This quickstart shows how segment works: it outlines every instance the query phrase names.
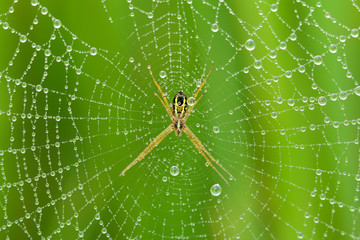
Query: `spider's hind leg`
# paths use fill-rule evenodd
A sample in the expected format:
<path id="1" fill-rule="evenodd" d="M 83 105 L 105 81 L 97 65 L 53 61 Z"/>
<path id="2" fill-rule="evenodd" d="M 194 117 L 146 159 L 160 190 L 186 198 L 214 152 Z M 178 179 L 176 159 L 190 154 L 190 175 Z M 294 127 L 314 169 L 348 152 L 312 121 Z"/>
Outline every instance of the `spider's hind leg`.
<path id="1" fill-rule="evenodd" d="M 190 140 L 203 156 L 205 159 L 218 175 L 228 184 L 228 182 L 223 176 L 215 167 L 211 162 L 212 161 L 213 162 L 222 169 L 231 177 L 233 176 L 222 166 L 222 165 L 217 162 L 205 148 L 200 141 L 191 130 L 187 127 L 182 131 L 184 131 Z M 210 161 L 209 159 L 210 157 Z"/>

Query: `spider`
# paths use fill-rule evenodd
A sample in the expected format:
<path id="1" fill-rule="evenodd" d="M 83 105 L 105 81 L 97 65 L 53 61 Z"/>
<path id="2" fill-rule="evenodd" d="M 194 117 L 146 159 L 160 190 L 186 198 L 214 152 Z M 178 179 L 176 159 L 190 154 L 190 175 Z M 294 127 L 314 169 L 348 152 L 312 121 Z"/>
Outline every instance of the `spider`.
<path id="1" fill-rule="evenodd" d="M 186 122 L 191 112 L 194 107 L 199 101 L 203 97 L 204 93 L 195 101 L 196 98 L 201 90 L 205 84 L 212 70 L 213 66 L 212 65 L 205 79 L 195 93 L 188 103 L 188 99 L 184 93 L 180 91 L 174 96 L 172 104 L 172 108 L 169 104 L 166 96 L 152 74 L 151 68 L 149 65 L 148 68 L 149 72 L 155 85 L 161 94 L 162 99 L 157 92 L 156 95 L 164 107 L 171 120 L 171 124 L 164 130 L 141 152 L 138 157 L 134 160 L 121 172 L 120 176 L 124 175 L 126 171 L 127 171 L 137 163 L 139 162 L 166 138 L 168 134 L 174 131 L 176 136 L 181 136 L 183 131 L 184 132 L 197 149 L 200 152 L 207 162 L 224 181 L 228 184 L 228 182 L 218 170 L 214 166 L 212 162 L 214 163 L 226 172 L 232 179 L 232 175 L 221 165 L 217 162 L 205 148 L 201 142 L 189 128 L 186 124 Z"/>

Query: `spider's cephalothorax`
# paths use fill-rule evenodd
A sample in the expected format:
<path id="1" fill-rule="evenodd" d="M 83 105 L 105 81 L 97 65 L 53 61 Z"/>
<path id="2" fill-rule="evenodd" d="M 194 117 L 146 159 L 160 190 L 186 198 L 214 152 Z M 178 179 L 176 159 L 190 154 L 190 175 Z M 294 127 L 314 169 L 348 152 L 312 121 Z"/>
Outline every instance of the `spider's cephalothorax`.
<path id="1" fill-rule="evenodd" d="M 185 124 L 185 122 L 184 118 L 186 113 L 187 107 L 187 98 L 185 94 L 181 91 L 179 91 L 174 97 L 172 107 L 172 111 L 175 134 L 178 136 L 181 136 L 182 131 Z"/>

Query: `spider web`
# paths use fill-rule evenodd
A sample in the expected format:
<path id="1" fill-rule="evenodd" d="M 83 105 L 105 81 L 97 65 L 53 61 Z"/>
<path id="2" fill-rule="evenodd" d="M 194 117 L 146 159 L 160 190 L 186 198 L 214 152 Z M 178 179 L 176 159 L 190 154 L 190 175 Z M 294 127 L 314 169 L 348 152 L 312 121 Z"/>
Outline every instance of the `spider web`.
<path id="1" fill-rule="evenodd" d="M 33 0 L 0 2 L 0 42 L 1 46 L 0 69 L 0 206 L 0 238 L 32 238 L 141 239 L 308 239 L 360 239 L 359 95 L 359 1 L 262 1 L 159 0 L 147 1 L 59 1 L 55 3 Z M 146 67 L 151 64 L 153 73 L 170 100 L 181 89 L 189 97 L 194 94 L 213 64 L 214 68 L 203 90 L 204 96 L 196 106 L 187 124 L 207 149 L 234 177 L 228 186 L 208 165 L 188 139 L 171 134 L 138 164 L 120 177 L 120 173 L 170 122 L 163 107 L 154 94 L 156 90 Z M 222 189 L 213 189 L 217 183 Z M 171 170 L 175 165 L 180 172 Z"/>

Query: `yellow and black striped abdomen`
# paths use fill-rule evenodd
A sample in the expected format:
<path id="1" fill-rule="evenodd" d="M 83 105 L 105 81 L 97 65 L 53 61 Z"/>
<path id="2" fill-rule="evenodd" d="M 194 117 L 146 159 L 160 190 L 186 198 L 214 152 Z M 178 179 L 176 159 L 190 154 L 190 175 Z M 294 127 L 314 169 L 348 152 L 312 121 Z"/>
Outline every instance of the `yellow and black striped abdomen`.
<path id="1" fill-rule="evenodd" d="M 187 98 L 183 92 L 181 91 L 179 91 L 175 96 L 173 100 L 172 111 L 174 116 L 176 116 L 180 118 L 184 117 L 185 114 L 187 109 Z"/>

